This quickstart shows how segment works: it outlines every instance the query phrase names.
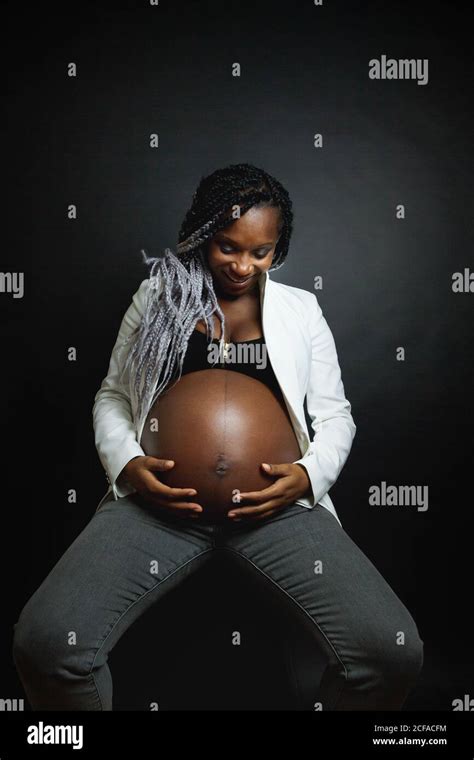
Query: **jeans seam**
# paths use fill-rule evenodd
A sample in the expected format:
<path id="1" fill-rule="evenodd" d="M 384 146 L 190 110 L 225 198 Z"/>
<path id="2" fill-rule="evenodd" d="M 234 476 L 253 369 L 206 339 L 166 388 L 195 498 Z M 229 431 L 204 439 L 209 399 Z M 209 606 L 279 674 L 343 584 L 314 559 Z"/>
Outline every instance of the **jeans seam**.
<path id="1" fill-rule="evenodd" d="M 322 634 L 333 651 L 344 670 L 344 676 L 345 682 L 342 683 L 336 698 L 334 701 L 334 706 L 338 703 L 343 689 L 348 679 L 348 670 L 336 648 L 318 622 L 292 595 L 256 564 L 248 557 L 234 548 L 229 547 L 225 547 L 228 551 L 233 552 L 244 559 L 248 562 L 274 585 L 278 589 L 282 592 L 301 609 L 310 620 L 318 629 Z"/>
<path id="2" fill-rule="evenodd" d="M 113 623 L 111 628 L 99 644 L 91 665 L 88 676 L 92 678 L 102 710 L 103 710 L 103 705 L 93 671 L 96 659 L 102 647 L 115 628 L 118 623 L 128 612 L 133 606 L 139 602 L 150 593 L 154 591 L 159 585 L 168 580 L 185 567 L 191 562 L 208 553 L 213 551 L 213 549 L 209 548 L 192 557 L 166 576 L 166 577 L 159 580 L 149 589 L 142 594 L 130 604 L 128 606 L 116 619 Z"/>
<path id="3" fill-rule="evenodd" d="M 99 689 L 93 673 L 91 672 L 88 676 L 92 679 L 92 683 L 96 691 L 96 695 L 99 701 L 100 706 L 100 710 L 103 711 L 103 704 Z"/>

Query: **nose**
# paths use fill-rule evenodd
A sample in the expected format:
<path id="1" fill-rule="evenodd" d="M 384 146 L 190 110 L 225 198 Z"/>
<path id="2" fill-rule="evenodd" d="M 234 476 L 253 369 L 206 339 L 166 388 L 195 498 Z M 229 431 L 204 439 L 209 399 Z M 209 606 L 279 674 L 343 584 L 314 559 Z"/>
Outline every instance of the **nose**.
<path id="1" fill-rule="evenodd" d="M 251 262 L 247 259 L 239 259 L 239 262 L 233 262 L 230 264 L 231 272 L 236 278 L 245 278 L 251 276 L 253 272 Z"/>

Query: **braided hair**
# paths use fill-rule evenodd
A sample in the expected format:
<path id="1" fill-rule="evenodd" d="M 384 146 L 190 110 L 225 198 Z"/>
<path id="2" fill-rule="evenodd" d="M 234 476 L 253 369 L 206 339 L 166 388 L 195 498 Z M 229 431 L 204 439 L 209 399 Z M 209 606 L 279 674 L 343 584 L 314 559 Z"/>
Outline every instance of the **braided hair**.
<path id="1" fill-rule="evenodd" d="M 146 265 L 151 265 L 144 312 L 140 323 L 123 345 L 134 341 L 121 373 L 130 372 L 128 382 L 133 409 L 140 422 L 146 410 L 174 379 L 179 380 L 188 342 L 197 322 L 203 320 L 208 340 L 214 339 L 214 324 L 211 315 L 216 314 L 221 324 L 220 353 L 223 349 L 225 318 L 216 297 L 212 277 L 206 261 L 207 244 L 215 233 L 235 221 L 235 207 L 239 207 L 239 217 L 253 207 L 275 207 L 279 209 L 279 236 L 269 272 L 280 268 L 286 260 L 293 227 L 292 203 L 287 191 L 275 178 L 253 165 L 242 163 L 221 168 L 201 179 L 181 226 L 175 254 L 170 248 L 165 248 L 165 255 L 160 258 L 149 257 L 142 251 Z M 158 379 L 153 399 L 151 398 L 156 378 Z"/>

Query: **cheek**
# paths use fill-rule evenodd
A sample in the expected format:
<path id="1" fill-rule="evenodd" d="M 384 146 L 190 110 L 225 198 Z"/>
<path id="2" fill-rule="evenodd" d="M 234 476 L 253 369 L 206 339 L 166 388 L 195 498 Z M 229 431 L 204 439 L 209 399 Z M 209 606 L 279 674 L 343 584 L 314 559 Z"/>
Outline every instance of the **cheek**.
<path id="1" fill-rule="evenodd" d="M 215 266 L 215 252 L 214 247 L 210 243 L 207 248 L 206 250 L 205 248 L 205 259 L 209 268 L 212 272 Z"/>
<path id="2" fill-rule="evenodd" d="M 219 249 L 216 245 L 210 244 L 208 249 L 207 258 L 208 265 L 213 273 L 223 264 L 225 260 L 222 254 Z"/>

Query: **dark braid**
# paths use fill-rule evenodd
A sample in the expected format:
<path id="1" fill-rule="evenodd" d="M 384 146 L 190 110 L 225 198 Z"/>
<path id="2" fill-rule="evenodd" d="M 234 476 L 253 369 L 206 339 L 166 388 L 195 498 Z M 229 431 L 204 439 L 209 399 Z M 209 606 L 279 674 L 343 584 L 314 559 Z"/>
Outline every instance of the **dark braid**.
<path id="1" fill-rule="evenodd" d="M 292 203 L 288 193 L 279 181 L 261 169 L 249 164 L 243 163 L 228 166 L 202 178 L 193 196 L 193 202 L 184 219 L 179 234 L 177 250 L 178 255 L 183 257 L 183 261 L 189 261 L 190 255 L 219 230 L 236 220 L 231 214 L 233 206 L 239 206 L 241 217 L 249 208 L 269 206 L 277 207 L 280 211 L 280 237 L 277 244 L 270 271 L 278 269 L 285 261 L 293 228 Z"/>
<path id="2" fill-rule="evenodd" d="M 154 400 L 168 387 L 173 379 L 179 380 L 189 338 L 198 320 L 203 320 L 209 340 L 214 338 L 214 322 L 211 315 L 216 314 L 221 324 L 219 348 L 222 353 L 225 330 L 225 317 L 217 300 L 212 277 L 206 261 L 206 245 L 216 232 L 235 221 L 234 207 L 238 205 L 240 217 L 252 207 L 275 207 L 279 209 L 279 237 L 269 271 L 278 269 L 286 261 L 293 224 L 292 204 L 287 192 L 277 180 L 262 170 L 249 164 L 235 164 L 216 171 L 201 180 L 194 194 L 191 207 L 186 214 L 180 229 L 176 255 L 169 247 L 162 258 L 150 258 L 143 252 L 146 264 L 151 265 L 150 280 L 144 311 L 139 326 L 122 345 L 132 345 L 123 368 L 122 379 L 130 368 L 130 376 L 123 382 L 128 384 L 133 412 L 139 426 Z"/>

